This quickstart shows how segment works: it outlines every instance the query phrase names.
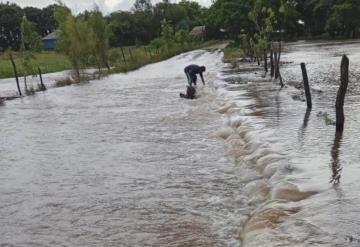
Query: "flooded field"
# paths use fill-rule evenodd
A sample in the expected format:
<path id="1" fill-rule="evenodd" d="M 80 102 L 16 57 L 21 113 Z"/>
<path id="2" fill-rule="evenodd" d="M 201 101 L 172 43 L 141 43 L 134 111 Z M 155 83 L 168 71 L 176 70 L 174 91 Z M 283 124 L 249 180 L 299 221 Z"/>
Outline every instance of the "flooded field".
<path id="1" fill-rule="evenodd" d="M 223 63 L 221 49 L 214 49 L 193 51 L 130 73 L 114 75 L 97 81 L 48 90 L 35 95 L 11 101 L 0 107 L 0 245 L 7 246 L 298 246 L 360 246 L 359 182 L 360 100 L 358 80 L 360 76 L 360 42 L 297 42 L 284 45 L 282 74 L 288 86 L 280 91 L 278 83 L 270 80 L 257 65 L 241 63 L 235 68 Z M 350 81 L 345 103 L 345 130 L 342 136 L 336 135 L 331 120 L 335 119 L 334 108 L 340 73 L 340 60 L 344 53 L 350 57 Z M 207 65 L 206 86 L 198 86 L 199 99 L 191 101 L 179 99 L 178 94 L 186 89 L 183 68 L 190 63 Z M 301 86 L 300 62 L 306 62 L 313 98 L 313 110 L 307 113 Z M 16 90 L 15 83 L 9 79 L 0 81 L 0 96 Z M 54 74 L 47 77 L 50 86 L 53 81 Z"/>

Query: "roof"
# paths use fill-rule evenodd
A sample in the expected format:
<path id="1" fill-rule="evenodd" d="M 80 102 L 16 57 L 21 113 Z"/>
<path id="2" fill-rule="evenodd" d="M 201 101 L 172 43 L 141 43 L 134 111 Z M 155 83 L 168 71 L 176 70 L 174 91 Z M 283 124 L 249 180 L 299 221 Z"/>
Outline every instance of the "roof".
<path id="1" fill-rule="evenodd" d="M 190 35 L 201 36 L 199 35 L 204 35 L 206 30 L 206 27 L 204 26 L 195 26 L 190 33 Z"/>
<path id="2" fill-rule="evenodd" d="M 44 41 L 45 40 L 53 40 L 57 39 L 57 37 L 56 32 L 53 32 L 51 33 L 41 39 Z"/>

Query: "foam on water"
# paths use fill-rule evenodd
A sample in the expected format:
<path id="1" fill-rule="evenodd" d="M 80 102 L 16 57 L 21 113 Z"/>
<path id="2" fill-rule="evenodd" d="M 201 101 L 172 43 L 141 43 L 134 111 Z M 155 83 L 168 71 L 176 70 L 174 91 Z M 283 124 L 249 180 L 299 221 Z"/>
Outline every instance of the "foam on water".
<path id="1" fill-rule="evenodd" d="M 245 246 L 271 246 L 275 245 L 292 246 L 307 246 L 312 243 L 325 246 L 356 244 L 357 235 L 354 231 L 351 223 L 341 223 L 341 230 L 337 224 L 327 224 L 323 222 L 334 222 L 332 212 L 335 205 L 344 209 L 337 218 L 358 218 L 357 211 L 345 204 L 333 203 L 334 199 L 328 193 L 333 189 L 329 177 L 332 170 L 332 177 L 341 178 L 344 172 L 339 163 L 339 154 L 343 154 L 342 163 L 356 164 L 358 157 L 354 157 L 355 149 L 343 140 L 338 144 L 337 138 L 331 143 L 333 129 L 325 126 L 325 121 L 317 119 L 311 114 L 302 115 L 299 111 L 306 105 L 297 100 L 302 90 L 292 86 L 301 83 L 301 71 L 297 64 L 307 61 L 311 76 L 315 81 L 312 87 L 314 107 L 317 111 L 328 112 L 333 116 L 333 101 L 337 86 L 323 85 L 327 77 L 326 73 L 339 72 L 338 66 L 342 52 L 352 51 L 351 59 L 356 62 L 360 59 L 353 51 L 360 48 L 358 41 L 340 45 L 323 42 L 319 44 L 308 43 L 305 47 L 299 43 L 289 44 L 286 48 L 287 52 L 282 56 L 287 63 L 282 70 L 286 82 L 297 81 L 279 92 L 277 83 L 263 77 L 261 69 L 245 63 L 239 65 L 241 69 L 225 68 L 220 80 L 216 81 L 219 94 L 228 100 L 226 107 L 218 108 L 228 120 L 224 123 L 234 131 L 227 130 L 233 136 L 238 136 L 242 139 L 227 143 L 228 154 L 233 156 L 236 163 L 244 169 L 248 166 L 261 176 L 255 181 L 249 180 L 245 183 L 245 191 L 254 207 L 250 216 L 243 226 L 240 235 Z M 360 116 L 357 111 L 355 98 L 359 92 L 354 85 L 347 96 L 350 101 L 347 111 L 349 117 L 355 117 L 355 121 L 347 120 L 348 132 L 355 134 L 347 137 L 348 143 L 358 142 L 356 137 L 360 132 L 352 127 Z M 342 187 L 349 189 L 348 193 L 352 195 L 356 182 L 348 172 Z M 327 52 L 332 51 L 327 46 L 335 50 L 343 50 L 330 60 Z M 338 148 L 345 145 L 350 149 L 341 148 L 340 153 Z M 241 111 L 228 111 L 240 107 Z M 331 79 L 331 85 L 338 75 Z M 329 170 L 328 160 L 332 159 Z M 350 197 L 354 202 L 360 200 Z M 347 170 L 354 169 L 351 165 Z M 351 77 L 358 77 L 355 73 Z M 358 226 L 360 220 L 354 225 Z M 329 67 L 324 69 L 324 64 Z M 296 125 L 301 127 L 296 130 Z M 335 233 L 339 238 L 334 238 Z M 333 147 L 329 151 L 327 147 Z M 340 197 L 339 202 L 344 201 Z M 355 71 L 359 70 L 351 67 Z"/>

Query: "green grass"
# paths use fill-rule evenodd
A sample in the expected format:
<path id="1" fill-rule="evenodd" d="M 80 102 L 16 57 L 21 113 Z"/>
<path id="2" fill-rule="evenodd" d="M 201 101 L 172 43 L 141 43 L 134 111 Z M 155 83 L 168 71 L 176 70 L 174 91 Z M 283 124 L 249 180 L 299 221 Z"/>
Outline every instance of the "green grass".
<path id="1" fill-rule="evenodd" d="M 123 48 L 124 57 L 123 57 L 122 53 L 121 48 L 115 48 L 111 49 L 110 54 L 116 54 L 117 59 L 111 59 L 113 69 L 112 67 L 111 73 L 127 72 L 130 71 L 135 70 L 145 65 L 158 62 L 179 54 L 196 49 L 207 47 L 221 43 L 218 41 L 211 40 L 213 41 L 202 42 L 183 45 L 184 46 L 176 45 L 168 49 L 163 48 L 159 50 L 151 49 L 148 46 L 145 51 L 144 46 L 138 47 L 127 47 Z M 112 57 L 112 55 L 109 56 Z M 125 62 L 124 60 L 125 56 Z"/>
<path id="2" fill-rule="evenodd" d="M 110 73 L 126 72 L 137 69 L 145 65 L 161 61 L 181 53 L 192 50 L 211 46 L 220 43 L 219 41 L 209 41 L 205 42 L 201 42 L 189 44 L 182 46 L 177 45 L 169 49 L 163 49 L 157 50 L 146 47 L 146 52 L 144 46 L 134 47 L 124 47 L 123 49 L 126 62 L 125 64 L 120 48 L 114 48 L 110 49 L 110 61 L 112 69 L 111 69 Z M 35 53 L 35 59 L 34 64 L 40 67 L 43 73 L 49 73 L 71 69 L 71 64 L 69 60 L 66 56 L 53 51 L 42 51 L 44 52 Z M 5 78 L 14 77 L 13 68 L 7 53 L 0 53 L 0 78 Z M 19 53 L 15 52 L 13 54 L 17 68 L 18 75 L 22 76 L 24 72 L 20 62 Z"/>
<path id="3" fill-rule="evenodd" d="M 43 73 L 48 73 L 60 71 L 68 69 L 71 69 L 71 64 L 67 58 L 67 57 L 61 54 L 51 51 L 43 52 L 35 53 L 35 58 L 34 65 L 39 66 Z M 0 78 L 5 78 L 14 77 L 14 73 L 13 68 L 8 55 L 4 53 L 0 53 Z M 19 76 L 23 75 L 23 69 L 20 62 L 19 53 L 15 52 L 13 54 L 17 69 Z"/>
<path id="4" fill-rule="evenodd" d="M 240 46 L 234 43 L 230 43 L 225 47 L 224 52 L 224 62 L 226 62 L 235 63 L 238 59 L 242 57 L 244 53 Z"/>

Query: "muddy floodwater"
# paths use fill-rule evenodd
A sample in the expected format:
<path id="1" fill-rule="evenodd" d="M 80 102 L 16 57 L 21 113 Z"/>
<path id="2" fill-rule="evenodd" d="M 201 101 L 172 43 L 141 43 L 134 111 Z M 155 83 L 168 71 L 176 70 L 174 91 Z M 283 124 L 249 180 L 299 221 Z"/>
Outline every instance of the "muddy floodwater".
<path id="1" fill-rule="evenodd" d="M 0 246 L 276 246 L 360 246 L 360 152 L 360 42 L 298 42 L 285 44 L 281 71 L 287 87 L 281 90 L 277 81 L 272 81 L 256 64 L 240 63 L 236 67 L 222 62 L 221 47 L 194 51 L 124 74 L 118 74 L 88 83 L 58 88 L 52 87 L 55 79 L 66 72 L 45 75 L 50 90 L 7 102 L 0 107 Z M 334 114 L 335 98 L 339 83 L 341 57 L 345 53 L 350 58 L 350 80 L 345 102 L 345 130 L 342 135 L 335 135 Z M 182 68 L 191 63 L 207 65 L 206 86 L 198 85 L 199 98 L 191 101 L 179 98 L 179 93 L 185 91 L 186 79 Z M 313 110 L 306 111 L 300 66 L 301 61 L 306 63 L 313 99 Z M 0 80 L 0 96 L 10 95 L 17 89 L 12 79 Z M 31 78 L 35 86 L 37 78 Z"/>

